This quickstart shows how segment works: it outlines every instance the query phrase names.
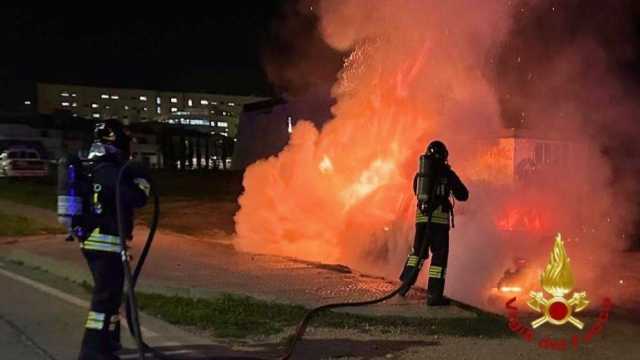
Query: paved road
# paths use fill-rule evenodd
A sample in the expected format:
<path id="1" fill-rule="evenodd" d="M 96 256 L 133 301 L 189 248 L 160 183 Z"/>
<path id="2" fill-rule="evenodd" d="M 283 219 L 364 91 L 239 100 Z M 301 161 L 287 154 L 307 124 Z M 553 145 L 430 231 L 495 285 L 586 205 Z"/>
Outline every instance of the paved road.
<path id="1" fill-rule="evenodd" d="M 0 322 L 0 347 L 3 358 L 10 360 L 14 359 L 33 360 L 49 359 L 46 353 L 41 349 L 16 325 L 8 320 L 1 317 Z"/>
<path id="2" fill-rule="evenodd" d="M 75 305 L 44 292 L 11 277 L 4 269 L 0 271 L 0 286 L 3 290 L 0 299 L 0 326 L 7 337 L 2 336 L 2 359 L 74 359 L 77 355 L 77 351 L 82 334 L 81 321 L 86 315 L 86 310 L 79 306 Z"/>

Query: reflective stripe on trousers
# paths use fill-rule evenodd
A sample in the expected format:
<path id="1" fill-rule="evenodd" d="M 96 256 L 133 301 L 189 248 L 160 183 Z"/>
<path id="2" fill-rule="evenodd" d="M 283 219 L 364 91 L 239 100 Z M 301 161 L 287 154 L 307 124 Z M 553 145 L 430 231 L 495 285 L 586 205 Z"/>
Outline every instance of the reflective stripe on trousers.
<path id="1" fill-rule="evenodd" d="M 444 278 L 444 270 L 442 267 L 438 266 L 431 265 L 429 269 L 429 277 L 432 278 Z"/>
<path id="2" fill-rule="evenodd" d="M 92 311 L 90 311 L 88 315 L 87 321 L 85 325 L 87 329 L 99 330 L 103 330 L 106 315 L 103 313 L 96 312 Z"/>
<path id="3" fill-rule="evenodd" d="M 95 229 L 89 238 L 80 244 L 80 248 L 87 250 L 105 251 L 110 252 L 120 253 L 122 249 L 120 242 L 120 237 L 106 234 L 101 234 L 99 230 Z"/>

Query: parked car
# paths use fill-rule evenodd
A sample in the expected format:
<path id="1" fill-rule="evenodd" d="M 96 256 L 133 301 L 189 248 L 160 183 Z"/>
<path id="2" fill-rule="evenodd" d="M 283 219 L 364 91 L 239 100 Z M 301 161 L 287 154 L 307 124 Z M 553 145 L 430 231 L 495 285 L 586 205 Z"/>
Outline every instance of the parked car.
<path id="1" fill-rule="evenodd" d="M 48 162 L 42 159 L 40 153 L 35 149 L 23 147 L 12 147 L 4 150 L 0 155 L 0 177 L 43 177 L 48 175 Z"/>

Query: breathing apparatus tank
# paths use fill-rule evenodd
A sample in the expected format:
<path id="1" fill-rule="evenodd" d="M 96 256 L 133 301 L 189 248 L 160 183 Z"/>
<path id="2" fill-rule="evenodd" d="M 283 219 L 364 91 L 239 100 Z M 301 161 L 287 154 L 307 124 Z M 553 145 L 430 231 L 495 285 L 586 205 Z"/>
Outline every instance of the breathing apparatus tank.
<path id="1" fill-rule="evenodd" d="M 64 226 L 69 231 L 69 235 L 66 240 L 71 241 L 76 239 L 83 240 L 88 236 L 87 230 L 84 223 L 85 215 L 89 208 L 90 185 L 89 176 L 82 160 L 77 156 L 71 155 L 64 158 L 60 159 L 58 166 L 58 173 L 57 206 L 58 222 Z"/>
<path id="2" fill-rule="evenodd" d="M 122 162 L 129 156 L 130 144 L 130 138 L 121 123 L 115 119 L 107 119 L 96 124 L 94 131 L 94 140 L 86 156 L 79 156 L 71 155 L 60 160 L 58 170 L 58 221 L 69 230 L 68 241 L 76 240 L 83 241 L 87 239 L 100 220 L 95 217 L 102 212 L 101 204 L 91 199 L 94 194 L 93 173 L 96 164 L 107 159 L 117 159 Z"/>
<path id="3" fill-rule="evenodd" d="M 435 161 L 436 159 L 428 154 L 424 154 L 420 156 L 419 166 L 419 170 L 416 176 L 416 195 L 418 202 L 422 202 L 424 203 L 428 201 L 434 185 Z"/>
<path id="4" fill-rule="evenodd" d="M 415 190 L 419 206 L 434 200 L 429 198 L 431 196 L 437 178 L 443 167 L 446 163 L 448 158 L 448 151 L 444 143 L 438 140 L 433 140 L 428 146 L 425 153 L 420 156 L 419 170 L 416 176 L 416 186 Z"/>

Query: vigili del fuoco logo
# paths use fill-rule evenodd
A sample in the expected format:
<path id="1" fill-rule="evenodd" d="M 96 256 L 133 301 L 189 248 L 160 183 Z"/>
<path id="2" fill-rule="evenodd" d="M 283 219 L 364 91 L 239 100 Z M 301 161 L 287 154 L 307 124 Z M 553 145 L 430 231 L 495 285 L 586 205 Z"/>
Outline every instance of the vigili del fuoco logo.
<path id="1" fill-rule="evenodd" d="M 517 298 L 510 299 L 506 305 L 508 311 L 509 325 L 510 329 L 519 334 L 525 341 L 534 342 L 535 334 L 533 330 L 547 323 L 558 326 L 570 323 L 578 329 L 583 330 L 584 322 L 578 318 L 578 313 L 588 307 L 590 303 L 587 297 L 586 291 L 572 292 L 574 288 L 574 280 L 570 265 L 570 260 L 567 254 L 560 234 L 558 234 L 550 256 L 550 260 L 542 274 L 540 282 L 544 291 L 531 291 L 528 306 L 542 316 L 530 323 L 532 328 L 522 325 L 518 319 L 517 308 L 512 305 Z M 557 339 L 543 338 L 538 341 L 538 347 L 563 351 L 571 347 L 575 349 L 582 343 L 589 343 L 594 336 L 600 333 L 608 320 L 612 305 L 611 300 L 607 298 L 603 300 L 601 311 L 595 324 L 585 333 L 577 334 L 568 339 Z"/>

